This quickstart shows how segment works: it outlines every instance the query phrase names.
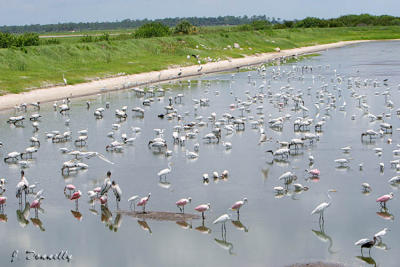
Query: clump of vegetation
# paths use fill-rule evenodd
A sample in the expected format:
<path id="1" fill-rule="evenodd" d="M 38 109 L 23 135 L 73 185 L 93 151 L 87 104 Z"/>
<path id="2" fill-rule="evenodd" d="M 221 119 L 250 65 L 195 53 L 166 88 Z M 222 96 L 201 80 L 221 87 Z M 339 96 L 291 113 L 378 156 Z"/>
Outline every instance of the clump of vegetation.
<path id="1" fill-rule="evenodd" d="M 19 35 L 4 33 L 0 32 L 0 48 L 20 47 L 29 46 L 38 46 L 39 44 L 39 35 L 35 33 L 26 33 Z"/>
<path id="2" fill-rule="evenodd" d="M 45 38 L 47 39 L 41 39 L 40 41 L 40 45 L 57 45 L 61 43 L 59 39 L 55 38 L 47 38 L 49 39 Z"/>
<path id="3" fill-rule="evenodd" d="M 270 29 L 272 24 L 267 20 L 254 20 L 256 21 L 252 21 L 251 23 L 238 26 L 238 30 L 241 31 L 261 30 Z"/>
<path id="4" fill-rule="evenodd" d="M 134 36 L 136 38 L 144 38 L 159 37 L 163 37 L 171 35 L 171 31 L 169 27 L 161 23 L 154 22 L 150 22 L 152 23 L 145 24 L 141 26 L 135 31 Z"/>
<path id="5" fill-rule="evenodd" d="M 186 20 L 179 22 L 176 26 L 173 33 L 180 34 L 191 34 L 197 32 L 197 28 L 187 21 Z"/>

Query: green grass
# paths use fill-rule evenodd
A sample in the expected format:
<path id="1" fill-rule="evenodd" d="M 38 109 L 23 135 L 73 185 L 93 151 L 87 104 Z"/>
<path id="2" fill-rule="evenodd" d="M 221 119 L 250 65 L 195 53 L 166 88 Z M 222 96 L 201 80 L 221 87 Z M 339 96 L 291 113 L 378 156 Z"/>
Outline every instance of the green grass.
<path id="1" fill-rule="evenodd" d="M 194 58 L 187 59 L 186 56 L 193 54 L 199 55 L 204 64 L 204 57 L 219 58 L 237 58 L 257 53 L 270 52 L 277 47 L 284 49 L 349 40 L 374 39 L 391 39 L 400 38 L 400 27 L 392 26 L 388 27 L 327 28 L 309 29 L 292 29 L 238 32 L 232 27 L 210 27 L 201 29 L 199 34 L 143 39 L 114 40 L 109 42 L 80 43 L 78 37 L 64 38 L 69 40 L 57 45 L 47 45 L 17 49 L 0 49 L 0 93 L 12 92 L 16 93 L 33 88 L 43 87 L 47 85 L 62 83 L 62 75 L 65 74 L 69 84 L 81 83 L 97 77 L 101 78 L 120 73 L 131 74 L 165 69 L 172 66 L 198 64 Z M 232 45 L 236 42 L 244 49 L 226 49 L 227 45 Z"/>

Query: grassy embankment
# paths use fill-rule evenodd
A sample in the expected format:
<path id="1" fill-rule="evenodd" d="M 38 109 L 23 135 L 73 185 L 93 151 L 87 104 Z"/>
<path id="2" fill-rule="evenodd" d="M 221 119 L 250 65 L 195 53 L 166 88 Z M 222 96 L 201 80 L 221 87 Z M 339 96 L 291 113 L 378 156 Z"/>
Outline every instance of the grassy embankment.
<path id="1" fill-rule="evenodd" d="M 217 58 L 236 58 L 258 53 L 271 52 L 277 47 L 285 49 L 349 40 L 374 39 L 393 39 L 400 38 L 400 26 L 389 26 L 387 27 L 328 28 L 303 29 L 299 28 L 276 30 L 250 31 L 233 31 L 231 27 L 222 27 L 202 28 L 198 34 L 144 39 L 132 39 L 85 43 L 80 42 L 78 37 L 61 38 L 60 44 L 35 46 L 22 48 L 16 48 L 0 49 L 0 95 L 10 92 L 17 93 L 26 90 L 61 83 L 63 73 L 67 79 L 69 84 L 81 83 L 98 77 L 102 78 L 119 73 L 131 74 L 165 69 L 171 66 L 197 64 L 197 60 L 192 57 L 188 60 L 185 56 L 193 54 L 200 55 L 203 64 L 206 57 Z M 234 43 L 238 43 L 242 49 L 225 49 L 229 45 L 233 47 Z"/>

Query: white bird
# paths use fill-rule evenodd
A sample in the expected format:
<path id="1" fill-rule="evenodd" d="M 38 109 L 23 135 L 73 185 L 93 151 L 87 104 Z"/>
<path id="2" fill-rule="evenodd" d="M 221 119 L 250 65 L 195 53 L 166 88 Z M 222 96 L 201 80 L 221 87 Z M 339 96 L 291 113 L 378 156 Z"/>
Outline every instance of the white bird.
<path id="1" fill-rule="evenodd" d="M 316 214 L 320 214 L 320 221 L 323 220 L 323 215 L 325 210 L 331 205 L 331 201 L 327 202 L 324 202 L 318 205 L 311 213 L 311 215 Z M 332 200 L 331 195 L 330 197 L 329 192 L 336 192 L 336 190 L 330 189 L 329 191 L 328 189 L 327 195 L 330 200 Z"/>
<path id="2" fill-rule="evenodd" d="M 379 238 L 381 240 L 382 240 L 382 236 L 386 235 L 387 232 L 391 230 L 387 228 L 385 228 L 375 234 L 374 237 Z"/>
<path id="3" fill-rule="evenodd" d="M 130 206 L 131 208 L 133 203 L 134 207 L 134 211 L 135 209 L 135 201 L 140 198 L 139 195 L 135 195 L 131 197 L 128 199 L 128 202 L 130 202 Z"/>
<path id="4" fill-rule="evenodd" d="M 229 220 L 231 220 L 231 215 L 227 214 L 223 214 L 214 221 L 213 224 L 222 224 L 222 230 L 226 232 L 226 228 L 225 223 Z"/>
<path id="5" fill-rule="evenodd" d="M 164 176 L 165 179 L 166 177 L 166 175 L 170 173 L 172 169 L 171 168 L 172 162 L 169 162 L 168 164 L 168 168 L 166 168 L 158 172 L 157 174 L 160 178 L 160 179 Z"/>

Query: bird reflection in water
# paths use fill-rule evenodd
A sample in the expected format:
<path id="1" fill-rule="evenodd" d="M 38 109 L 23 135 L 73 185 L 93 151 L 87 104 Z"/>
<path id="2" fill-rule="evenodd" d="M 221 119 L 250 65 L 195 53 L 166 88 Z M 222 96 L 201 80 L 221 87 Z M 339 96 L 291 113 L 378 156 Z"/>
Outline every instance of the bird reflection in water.
<path id="1" fill-rule="evenodd" d="M 233 251 L 233 244 L 229 242 L 227 242 L 226 235 L 226 230 L 224 233 L 224 230 L 221 234 L 221 239 L 214 238 L 214 241 L 222 248 L 226 250 L 227 250 L 230 255 L 235 255 L 235 253 Z"/>
<path id="2" fill-rule="evenodd" d="M 45 227 L 44 229 L 42 221 L 39 218 L 35 217 L 36 218 L 30 218 L 34 226 L 38 227 L 41 231 L 45 231 Z"/>
<path id="3" fill-rule="evenodd" d="M 112 231 L 117 232 L 120 227 L 122 223 L 122 216 L 119 212 L 114 219 L 114 220 L 110 228 L 110 230 L 114 230 Z"/>
<path id="4" fill-rule="evenodd" d="M 83 216 L 82 215 L 78 210 L 71 210 L 71 212 L 73 216 L 74 217 L 79 221 L 81 221 Z"/>
<path id="5" fill-rule="evenodd" d="M 211 233 L 211 229 L 205 226 L 204 224 L 204 220 L 202 220 L 202 225 L 195 228 L 195 230 L 196 230 L 204 234 L 209 234 Z"/>
<path id="6" fill-rule="evenodd" d="M 166 177 L 165 180 L 162 180 L 161 177 L 158 183 L 158 185 L 162 188 L 166 189 L 170 189 L 172 184 L 166 180 Z"/>
<path id="7" fill-rule="evenodd" d="M 355 257 L 370 265 L 374 265 L 372 266 L 376 267 L 376 263 L 374 259 L 371 257 L 357 256 Z"/>
<path id="8" fill-rule="evenodd" d="M 380 211 L 376 212 L 377 215 L 386 220 L 389 220 L 394 221 L 394 216 L 390 213 L 389 213 L 387 208 L 381 208 Z"/>
<path id="9" fill-rule="evenodd" d="M 17 220 L 20 225 L 20 226 L 24 228 L 29 223 L 28 219 L 30 214 L 30 203 L 26 201 L 25 206 L 23 210 L 21 205 L 19 210 L 18 208 L 16 212 L 17 216 Z"/>
<path id="10" fill-rule="evenodd" d="M 105 223 L 108 227 L 111 223 L 112 217 L 112 213 L 110 211 L 107 206 L 103 205 L 101 205 L 101 222 Z"/>
<path id="11" fill-rule="evenodd" d="M 324 224 L 319 224 L 320 228 L 319 231 L 315 230 L 312 229 L 312 231 L 317 238 L 323 242 L 329 242 L 328 251 L 331 255 L 332 254 L 338 253 L 332 250 L 333 245 L 333 241 L 331 237 L 325 233 Z"/>
<path id="12" fill-rule="evenodd" d="M 379 242 L 375 244 L 375 247 L 382 250 L 386 250 L 384 251 L 391 249 L 386 245 L 388 244 L 383 243 L 381 239 Z"/>
<path id="13" fill-rule="evenodd" d="M 5 213 L 1 213 L 0 216 L 0 222 L 7 222 L 8 219 L 6 214 Z"/>
<path id="14" fill-rule="evenodd" d="M 188 229 L 192 229 L 192 223 L 189 223 L 185 221 L 176 221 L 176 224 L 180 226 L 181 228 L 186 230 Z"/>
<path id="15" fill-rule="evenodd" d="M 138 223 L 142 229 L 149 232 L 149 234 L 153 234 L 152 233 L 151 229 L 145 220 L 137 220 Z"/>
<path id="16" fill-rule="evenodd" d="M 236 220 L 231 220 L 232 224 L 236 227 L 235 228 L 241 231 L 248 232 L 248 228 L 244 225 L 242 223 L 239 219 L 239 218 Z"/>

